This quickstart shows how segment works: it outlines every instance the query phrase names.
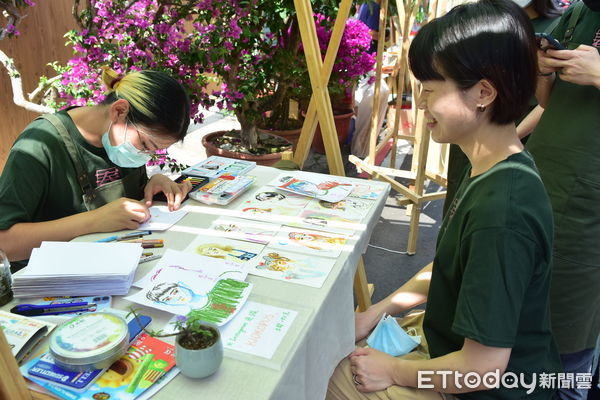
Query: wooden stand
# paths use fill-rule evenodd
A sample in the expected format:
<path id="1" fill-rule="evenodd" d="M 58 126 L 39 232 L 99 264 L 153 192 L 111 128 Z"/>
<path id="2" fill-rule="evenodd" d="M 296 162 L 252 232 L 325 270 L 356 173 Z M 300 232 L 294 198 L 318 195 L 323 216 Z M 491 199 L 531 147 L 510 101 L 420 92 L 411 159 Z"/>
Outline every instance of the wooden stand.
<path id="1" fill-rule="evenodd" d="M 317 124 L 317 117 L 321 128 L 327 161 L 331 175 L 345 176 L 344 168 L 334 123 L 333 113 L 328 90 L 328 83 L 347 19 L 352 5 L 352 0 L 345 0 L 341 1 L 324 62 L 322 61 L 320 48 L 318 42 L 312 8 L 309 0 L 294 0 L 313 93 L 309 105 L 294 157 L 294 162 L 302 169 L 308 155 Z M 355 276 L 354 287 L 360 310 L 364 311 L 372 304 L 363 263 L 361 257 Z"/>
<path id="2" fill-rule="evenodd" d="M 401 36 L 401 52 L 394 68 L 395 86 L 397 90 L 395 121 L 378 144 L 378 112 L 373 112 L 371 122 L 369 156 L 363 160 L 351 155 L 349 159 L 360 170 L 367 172 L 371 178 L 388 182 L 401 195 L 397 200 L 399 205 L 405 205 L 410 218 L 407 254 L 411 255 L 415 254 L 422 205 L 427 202 L 445 198 L 446 191 L 425 194 L 425 180 L 433 180 L 441 186 L 447 186 L 446 173 L 447 146 L 434 144 L 438 151 L 436 157 L 430 157 L 430 134 L 426 128 L 424 120 L 424 111 L 417 108 L 420 85 L 409 73 L 408 62 L 408 52 L 410 45 L 410 34 L 421 0 L 416 0 L 413 5 L 410 1 L 404 8 L 403 1 L 396 0 L 401 26 L 401 35 L 392 34 L 392 37 Z M 379 30 L 380 34 L 377 52 L 377 67 L 373 107 L 379 103 L 383 54 L 384 33 L 386 25 L 385 16 L 388 1 L 382 0 Z M 410 171 L 396 169 L 397 139 L 407 140 L 413 144 L 412 166 Z M 407 80 L 410 84 L 413 99 L 411 117 L 408 122 L 402 119 L 402 98 Z M 376 154 L 392 139 L 391 168 L 380 167 L 375 165 Z M 446 12 L 446 0 L 439 3 L 435 0 L 430 5 L 429 20 Z M 409 187 L 396 182 L 397 177 L 406 178 L 413 182 Z M 401 125 L 410 122 L 411 130 L 409 134 L 402 133 Z"/>

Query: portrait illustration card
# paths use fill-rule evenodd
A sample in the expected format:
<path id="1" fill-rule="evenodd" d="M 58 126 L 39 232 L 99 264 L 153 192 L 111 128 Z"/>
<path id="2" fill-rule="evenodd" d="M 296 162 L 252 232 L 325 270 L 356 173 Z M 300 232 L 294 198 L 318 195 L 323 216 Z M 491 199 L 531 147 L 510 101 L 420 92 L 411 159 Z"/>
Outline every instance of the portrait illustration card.
<path id="1" fill-rule="evenodd" d="M 263 244 L 267 244 L 277 233 L 282 225 L 261 222 L 252 220 L 226 217 L 221 217 L 212 223 L 209 229 L 212 230 L 211 236 L 216 237 L 224 237 L 232 239 L 246 241 Z"/>
<path id="2" fill-rule="evenodd" d="M 374 200 L 378 198 L 381 194 L 385 192 L 386 186 L 374 183 L 354 183 L 354 187 L 352 192 L 350 194 L 351 197 L 357 198 Z"/>
<path id="3" fill-rule="evenodd" d="M 276 248 L 285 251 L 291 251 L 323 257 L 338 257 L 345 248 L 348 238 L 340 234 L 335 234 L 319 231 L 306 230 L 301 228 L 283 227 L 282 229 L 269 244 L 269 247 Z"/>
<path id="4" fill-rule="evenodd" d="M 277 216 L 296 217 L 302 211 L 303 207 L 296 207 L 274 204 L 267 204 L 257 201 L 246 201 L 237 206 L 237 210 L 242 213 L 241 217 L 272 222 L 277 221 Z"/>
<path id="5" fill-rule="evenodd" d="M 368 200 L 357 198 L 348 197 L 337 202 L 328 202 L 316 199 L 312 199 L 304 209 L 338 216 L 353 220 L 360 220 L 366 216 L 374 203 L 372 200 Z"/>
<path id="6" fill-rule="evenodd" d="M 362 219 L 355 216 L 340 216 L 334 214 L 304 209 L 300 214 L 297 220 L 290 223 L 286 223 L 286 225 L 318 230 L 350 236 L 356 231 L 365 229 L 365 225 L 358 222 Z"/>
<path id="7" fill-rule="evenodd" d="M 270 205 L 298 208 L 304 208 L 310 200 L 308 197 L 288 192 L 277 190 L 272 187 L 266 186 L 255 192 L 245 201 L 245 204 L 255 204 Z"/>
<path id="8" fill-rule="evenodd" d="M 163 262 L 166 255 L 168 260 L 175 261 L 179 255 L 181 260 L 185 261 L 185 255 L 178 254 L 169 258 L 167 252 L 161 262 L 153 271 L 142 280 L 144 285 L 142 290 L 133 295 L 125 297 L 129 301 L 179 315 L 185 315 L 193 310 L 205 321 L 220 325 L 224 324 L 234 316 L 248 298 L 252 287 L 251 283 L 228 278 L 220 271 L 195 265 L 194 267 L 181 263 Z"/>
<path id="9" fill-rule="evenodd" d="M 197 236 L 185 250 L 187 252 L 226 261 L 232 263 L 243 264 L 250 261 L 254 261 L 263 248 L 262 244 L 248 242 L 219 237 Z"/>
<path id="10" fill-rule="evenodd" d="M 335 259 L 325 258 L 304 254 L 282 251 L 276 248 L 266 247 L 260 255 L 257 262 L 253 263 L 253 267 L 248 273 L 264 277 L 318 288 L 322 287 L 324 282 L 336 261 Z"/>
<path id="11" fill-rule="evenodd" d="M 353 191 L 353 184 L 349 181 L 328 175 L 307 173 L 303 172 L 295 172 L 287 174 L 282 174 L 269 184 L 277 188 L 282 190 L 327 201 L 334 202 L 344 199 Z"/>

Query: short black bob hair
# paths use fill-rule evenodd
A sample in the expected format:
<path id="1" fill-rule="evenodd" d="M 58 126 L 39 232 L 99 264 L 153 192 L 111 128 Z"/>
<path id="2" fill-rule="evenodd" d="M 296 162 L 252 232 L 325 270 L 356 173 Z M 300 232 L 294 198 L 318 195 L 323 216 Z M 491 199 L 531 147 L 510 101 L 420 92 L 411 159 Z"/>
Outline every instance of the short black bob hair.
<path id="1" fill-rule="evenodd" d="M 476 2 L 463 4 L 455 7 L 445 15 L 430 22 L 421 28 L 412 43 L 409 52 L 410 67 L 415 77 L 421 81 L 434 80 L 453 80 L 461 90 L 469 89 L 482 79 L 488 79 L 497 90 L 497 97 L 491 106 L 490 122 L 500 125 L 514 123 L 525 111 L 529 101 L 534 94 L 537 78 L 536 44 L 532 27 L 525 13 L 514 2 L 507 0 L 481 0 Z"/>

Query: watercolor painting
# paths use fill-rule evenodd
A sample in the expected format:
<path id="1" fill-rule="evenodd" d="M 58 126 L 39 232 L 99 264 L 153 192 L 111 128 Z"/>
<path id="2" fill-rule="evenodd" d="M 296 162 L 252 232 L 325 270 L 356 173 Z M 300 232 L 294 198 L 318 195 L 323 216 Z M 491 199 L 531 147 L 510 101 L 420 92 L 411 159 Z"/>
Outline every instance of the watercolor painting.
<path id="1" fill-rule="evenodd" d="M 344 236 L 322 232 L 289 228 L 287 227 L 280 231 L 277 235 L 270 243 L 269 246 L 284 251 L 291 251 L 326 257 L 338 257 L 346 245 L 348 238 Z"/>
<path id="2" fill-rule="evenodd" d="M 327 202 L 322 200 L 312 199 L 306 207 L 305 209 L 345 217 L 346 219 L 359 220 L 366 216 L 374 203 L 372 200 L 368 200 L 348 197 L 346 199 L 335 202 Z"/>
<path id="3" fill-rule="evenodd" d="M 380 195 L 386 191 L 386 186 L 382 184 L 378 185 L 374 183 L 369 184 L 365 183 L 366 184 L 360 183 L 355 183 L 354 188 L 350 195 L 351 197 L 365 199 L 369 199 L 373 200 L 378 199 Z"/>
<path id="4" fill-rule="evenodd" d="M 266 247 L 260 255 L 258 261 L 250 271 L 251 274 L 278 280 L 320 288 L 324 282 L 336 261 L 335 259 L 325 259 L 318 257 L 285 251 L 269 247 Z"/>
<path id="5" fill-rule="evenodd" d="M 243 218 L 248 218 L 266 220 L 276 220 L 275 216 L 282 216 L 295 217 L 302 211 L 302 207 L 294 207 L 270 204 L 263 204 L 259 202 L 244 202 L 237 207 L 237 210 L 243 213 Z"/>
<path id="6" fill-rule="evenodd" d="M 262 188 L 251 195 L 245 203 L 248 204 L 275 205 L 279 206 L 304 208 L 310 200 L 310 198 L 292 193 L 279 191 L 266 187 L 268 188 Z"/>
<path id="7" fill-rule="evenodd" d="M 218 238 L 202 236 L 197 236 L 185 250 L 187 252 L 218 259 L 239 264 L 245 263 L 252 260 L 257 257 L 262 250 L 264 246 L 260 244 L 241 241 L 224 238 Z"/>
<path id="8" fill-rule="evenodd" d="M 297 172 L 292 174 L 282 174 L 274 181 L 270 183 L 279 189 L 306 196 L 313 197 L 322 200 L 334 202 L 344 199 L 351 193 L 354 187 L 352 183 L 326 175 Z"/>
<path id="9" fill-rule="evenodd" d="M 352 236 L 355 231 L 366 229 L 364 225 L 360 223 L 361 218 L 349 215 L 344 217 L 334 214 L 309 210 L 304 209 L 298 217 L 298 220 L 285 224 L 289 226 L 311 229 L 345 235 L 346 236 Z"/>
<path id="10" fill-rule="evenodd" d="M 124 298 L 136 303 L 180 315 L 185 315 L 193 310 L 201 314 L 203 320 L 221 325 L 231 319 L 247 299 L 252 287 L 251 283 L 228 278 L 223 279 L 223 271 L 212 267 L 207 268 L 201 267 L 193 268 L 185 264 L 174 265 L 160 261 L 164 263 L 157 267 L 141 281 L 144 285 L 142 290 L 133 295 Z M 173 251 L 170 258 L 174 260 L 178 258 L 185 261 L 185 255 Z"/>
<path id="11" fill-rule="evenodd" d="M 282 225 L 276 224 L 264 223 L 256 221 L 241 219 L 220 217 L 210 225 L 210 229 L 215 232 L 211 234 L 215 237 L 226 237 L 232 239 L 240 240 L 263 244 L 267 244 L 277 233 Z"/>

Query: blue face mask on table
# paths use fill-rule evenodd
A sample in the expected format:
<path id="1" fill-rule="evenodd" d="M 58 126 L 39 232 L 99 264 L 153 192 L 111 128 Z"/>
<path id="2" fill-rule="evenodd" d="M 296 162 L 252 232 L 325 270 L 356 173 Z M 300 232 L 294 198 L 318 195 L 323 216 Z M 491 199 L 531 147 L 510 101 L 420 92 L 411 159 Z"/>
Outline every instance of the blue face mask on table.
<path id="1" fill-rule="evenodd" d="M 114 147 L 110 142 L 109 134 L 112 123 L 111 123 L 107 131 L 102 138 L 102 143 L 110 160 L 117 165 L 124 168 L 135 168 L 140 167 L 150 161 L 151 156 L 142 152 L 136 148 L 129 142 L 126 140 L 127 122 L 125 128 L 125 137 L 124 142 Z"/>
<path id="2" fill-rule="evenodd" d="M 391 355 L 395 357 L 407 354 L 421 343 L 421 336 L 411 336 L 399 325 L 395 318 L 385 314 L 376 327 L 367 339 L 367 343 L 370 347 Z"/>

